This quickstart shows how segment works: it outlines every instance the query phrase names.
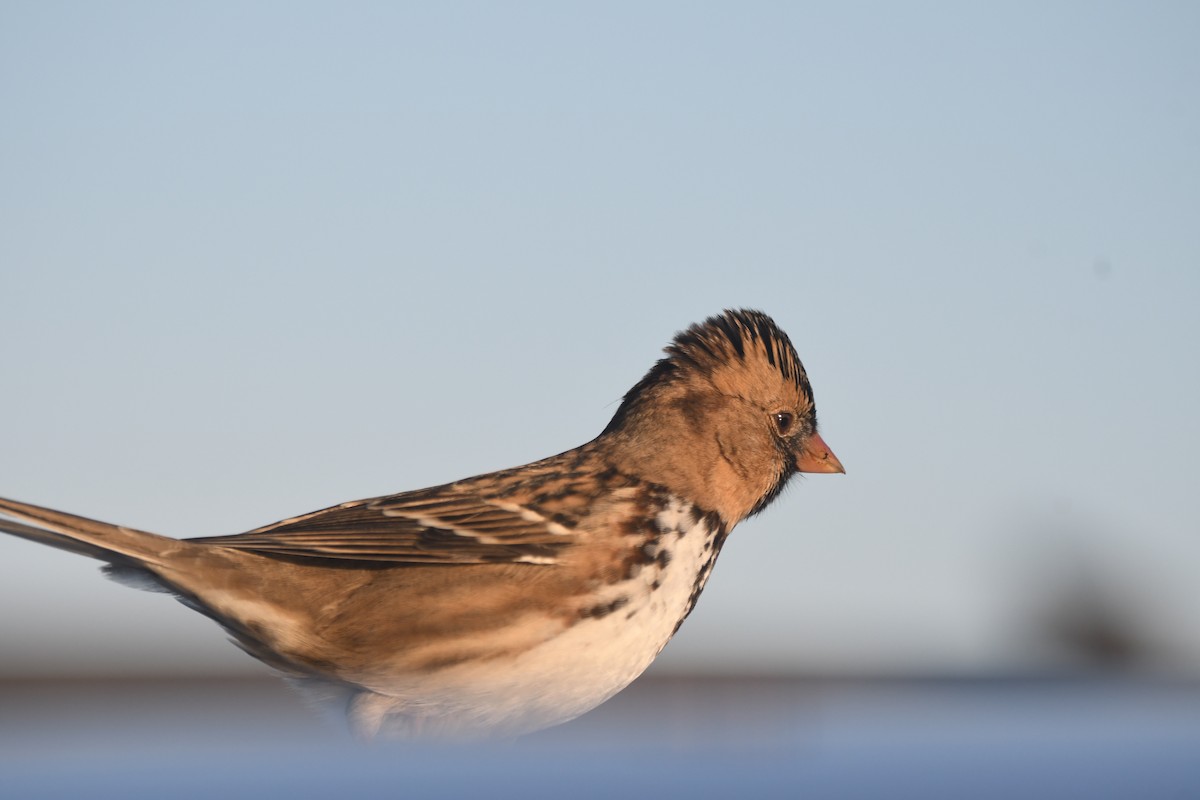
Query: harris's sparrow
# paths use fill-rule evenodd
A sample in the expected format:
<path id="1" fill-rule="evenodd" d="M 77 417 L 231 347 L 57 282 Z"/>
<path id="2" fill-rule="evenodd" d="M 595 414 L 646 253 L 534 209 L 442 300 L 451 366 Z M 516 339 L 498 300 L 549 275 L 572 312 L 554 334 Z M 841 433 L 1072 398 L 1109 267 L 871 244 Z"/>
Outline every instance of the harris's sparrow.
<path id="1" fill-rule="evenodd" d="M 645 670 L 692 610 L 728 534 L 739 521 L 766 508 L 795 473 L 844 471 L 817 432 L 812 389 L 789 338 L 763 313 L 738 309 L 716 316 L 677 335 L 662 358 L 628 393 L 603 433 L 585 445 L 537 462 L 436 487 L 345 503 L 236 535 L 177 540 L 15 501 L 0 500 L 0 513 L 23 522 L 0 519 L 0 530 L 108 562 L 107 571 L 115 578 L 168 592 L 220 624 L 246 652 L 341 704 L 359 734 L 434 735 L 520 734 L 570 720 L 613 696 Z"/>

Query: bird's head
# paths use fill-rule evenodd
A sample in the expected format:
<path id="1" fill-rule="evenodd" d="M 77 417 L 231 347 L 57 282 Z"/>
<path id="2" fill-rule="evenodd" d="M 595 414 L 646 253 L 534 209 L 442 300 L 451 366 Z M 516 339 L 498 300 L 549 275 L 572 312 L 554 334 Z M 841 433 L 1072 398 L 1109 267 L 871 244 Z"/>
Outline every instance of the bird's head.
<path id="1" fill-rule="evenodd" d="M 618 466 L 720 514 L 728 526 L 767 507 L 796 472 L 845 472 L 841 464 L 818 434 L 813 392 L 803 366 L 786 334 L 764 313 L 748 310 L 731 310 L 680 332 L 666 349 L 666 355 L 628 393 L 601 438 L 611 445 Z"/>

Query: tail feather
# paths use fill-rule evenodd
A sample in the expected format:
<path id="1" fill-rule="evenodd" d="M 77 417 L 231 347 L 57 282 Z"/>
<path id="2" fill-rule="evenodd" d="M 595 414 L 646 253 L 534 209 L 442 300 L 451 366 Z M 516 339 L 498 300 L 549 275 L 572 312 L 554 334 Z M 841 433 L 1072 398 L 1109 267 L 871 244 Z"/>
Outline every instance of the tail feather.
<path id="1" fill-rule="evenodd" d="M 178 545 L 178 540 L 21 502 L 0 498 L 0 514 L 21 521 L 16 521 L 0 518 L 0 531 L 75 553 L 106 561 L 131 561 L 137 564 L 160 564 L 162 553 Z"/>

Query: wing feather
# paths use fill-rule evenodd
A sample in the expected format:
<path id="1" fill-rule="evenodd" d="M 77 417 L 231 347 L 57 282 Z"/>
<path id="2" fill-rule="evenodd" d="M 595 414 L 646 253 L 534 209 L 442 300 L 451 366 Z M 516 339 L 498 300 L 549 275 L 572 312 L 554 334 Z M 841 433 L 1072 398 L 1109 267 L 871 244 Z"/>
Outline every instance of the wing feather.
<path id="1" fill-rule="evenodd" d="M 417 564 L 556 563 L 559 552 L 575 543 L 571 530 L 574 520 L 557 515 L 552 520 L 532 508 L 508 501 L 452 492 L 445 487 L 346 503 L 272 524 L 240 535 L 198 538 L 191 540 L 262 554 L 363 563 L 370 562 L 390 565 Z"/>

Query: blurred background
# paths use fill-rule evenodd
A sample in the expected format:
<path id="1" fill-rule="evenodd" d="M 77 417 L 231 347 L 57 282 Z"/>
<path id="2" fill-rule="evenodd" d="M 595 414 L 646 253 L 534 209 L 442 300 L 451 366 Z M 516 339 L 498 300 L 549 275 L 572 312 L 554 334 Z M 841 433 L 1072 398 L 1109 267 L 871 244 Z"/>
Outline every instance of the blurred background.
<path id="1" fill-rule="evenodd" d="M 631 696 L 506 756 L 476 756 L 499 782 L 558 747 L 620 759 L 639 730 L 640 787 L 750 785 L 787 790 L 1035 793 L 1072 779 L 1099 795 L 1200 787 L 1200 514 L 1195 503 L 1200 279 L 1200 9 L 1190 3 L 826 4 L 786 3 L 5 3 L 0 4 L 0 365 L 0 494 L 178 537 L 231 533 L 352 498 L 424 486 L 534 460 L 592 439 L 676 331 L 730 306 L 763 308 L 791 335 L 814 383 L 823 433 L 849 474 L 808 477 L 732 536 L 696 612 Z M 200 615 L 100 579 L 94 562 L 3 536 L 0 540 L 0 751 L 12 787 L 57 792 L 48 772 L 98 779 L 120 773 L 153 743 L 171 774 L 212 777 L 186 752 L 230 753 L 230 742 L 274 742 L 273 758 L 242 758 L 242 786 L 315 767 L 329 730 Z M 431 793 L 458 767 L 456 753 L 406 754 Z M 341 743 L 363 796 L 392 779 L 388 767 Z M 545 779 L 547 794 L 602 768 L 581 755 Z M 333 766 L 297 785 L 346 785 L 349 772 Z"/>

